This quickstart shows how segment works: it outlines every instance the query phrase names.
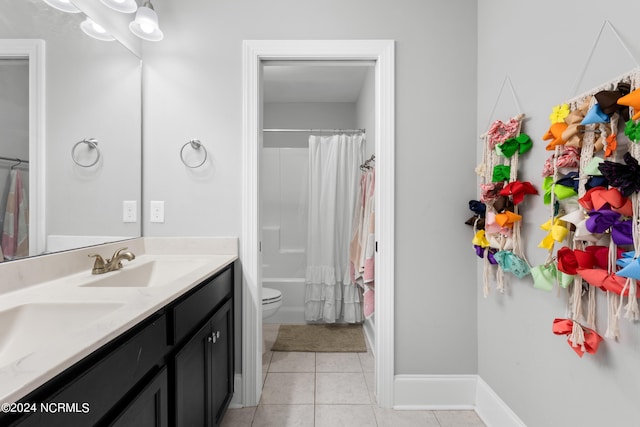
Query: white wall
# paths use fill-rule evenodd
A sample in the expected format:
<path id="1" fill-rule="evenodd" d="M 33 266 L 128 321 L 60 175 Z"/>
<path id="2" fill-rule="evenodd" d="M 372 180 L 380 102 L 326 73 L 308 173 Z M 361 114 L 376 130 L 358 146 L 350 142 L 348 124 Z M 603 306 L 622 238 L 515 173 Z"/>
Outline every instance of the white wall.
<path id="1" fill-rule="evenodd" d="M 510 292 L 506 295 L 491 294 L 486 300 L 479 293 L 478 312 L 479 374 L 519 416 L 530 427 L 565 426 L 586 426 L 590 427 L 636 425 L 640 424 L 640 372 L 637 368 L 640 352 L 640 327 L 621 320 L 622 335 L 618 342 L 605 340 L 596 355 L 586 354 L 581 360 L 567 344 L 566 337 L 553 335 L 551 328 L 554 317 L 565 317 L 566 297 L 533 289 L 530 277 L 523 280 L 512 280 Z M 636 66 L 607 27 L 577 93 L 572 93 L 572 88 L 582 71 L 604 19 L 609 19 L 636 58 L 640 58 L 637 25 L 640 3 L 616 0 L 604 3 L 573 0 L 560 2 L 548 0 L 517 2 L 506 0 L 479 1 L 478 20 L 478 135 L 486 131 L 489 120 L 506 119 L 516 113 L 511 91 L 506 87 L 494 117 L 489 117 L 506 73 L 510 76 L 523 111 L 528 116 L 523 129 L 535 141 L 532 151 L 520 159 L 521 179 L 530 181 L 540 189 L 542 167 L 549 153 L 544 150 L 546 143 L 541 138 L 549 126 L 548 118 L 552 107 L 578 94 L 618 76 Z M 532 197 L 524 207 L 526 254 L 532 265 L 543 263 L 546 254 L 536 246 L 545 235 L 538 228 L 549 216 L 541 197 Z M 603 335 L 606 328 L 606 299 L 601 291 L 598 300 L 598 331 Z M 478 139 L 469 139 L 467 144 L 479 143 Z"/>
<path id="2" fill-rule="evenodd" d="M 463 374 L 476 372 L 476 271 L 459 267 L 475 265 L 475 256 L 468 251 L 469 235 L 464 222 L 468 216 L 466 202 L 476 194 L 468 183 L 474 181 L 475 160 L 472 154 L 445 161 L 455 148 L 467 141 L 476 141 L 475 115 L 476 65 L 476 1 L 369 0 L 306 2 L 291 0 L 264 1 L 254 0 L 217 1 L 187 0 L 178 2 L 158 1 L 154 3 L 166 35 L 162 43 L 144 45 L 145 73 L 145 147 L 144 172 L 145 200 L 166 200 L 166 220 L 164 224 L 145 224 L 145 235 L 193 235 L 224 236 L 241 234 L 241 193 L 242 39 L 392 39 L 396 41 L 396 239 L 395 286 L 395 369 L 397 374 Z M 199 137 L 210 150 L 211 166 L 197 176 L 186 171 L 177 158 L 178 147 L 192 137 Z"/>
<path id="3" fill-rule="evenodd" d="M 356 112 L 357 116 L 356 123 L 356 127 L 360 129 L 366 129 L 366 148 L 365 155 L 367 159 L 375 152 L 375 68 L 369 67 L 365 76 L 356 105 Z"/>

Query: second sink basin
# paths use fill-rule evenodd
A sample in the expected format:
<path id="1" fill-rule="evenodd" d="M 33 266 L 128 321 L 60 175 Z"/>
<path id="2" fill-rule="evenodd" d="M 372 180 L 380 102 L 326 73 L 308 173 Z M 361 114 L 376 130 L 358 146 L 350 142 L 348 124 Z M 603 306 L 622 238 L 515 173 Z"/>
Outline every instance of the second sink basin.
<path id="1" fill-rule="evenodd" d="M 121 307 L 123 303 L 113 302 L 94 302 L 80 303 L 72 302 L 46 303 L 29 303 L 16 306 L 0 312 L 0 366 L 4 366 L 14 362 L 36 351 L 46 351 L 48 347 L 59 344 L 61 339 L 66 336 L 70 337 L 91 323 Z"/>
<path id="2" fill-rule="evenodd" d="M 170 259 L 159 261 L 154 260 L 139 264 L 132 263 L 125 265 L 122 269 L 97 276 L 98 278 L 80 286 L 87 287 L 141 287 L 160 286 L 171 282 L 187 274 L 195 269 L 205 265 L 206 260 L 200 259 Z"/>

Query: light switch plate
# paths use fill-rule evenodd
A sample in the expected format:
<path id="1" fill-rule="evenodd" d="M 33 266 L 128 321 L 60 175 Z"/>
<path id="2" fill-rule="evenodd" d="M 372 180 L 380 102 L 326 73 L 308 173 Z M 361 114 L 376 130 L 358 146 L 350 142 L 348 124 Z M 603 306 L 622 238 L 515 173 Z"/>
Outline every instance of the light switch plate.
<path id="1" fill-rule="evenodd" d="M 125 223 L 133 223 L 137 222 L 137 203 L 134 199 L 133 201 L 123 201 L 123 217 L 122 221 Z"/>
<path id="2" fill-rule="evenodd" d="M 164 201 L 150 201 L 150 221 L 157 223 L 164 223 Z"/>

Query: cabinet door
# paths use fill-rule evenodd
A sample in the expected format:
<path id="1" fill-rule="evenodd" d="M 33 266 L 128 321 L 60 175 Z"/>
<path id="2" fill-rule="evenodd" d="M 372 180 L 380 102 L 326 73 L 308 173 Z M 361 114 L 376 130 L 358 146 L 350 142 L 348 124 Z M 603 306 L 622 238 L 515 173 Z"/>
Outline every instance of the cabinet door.
<path id="1" fill-rule="evenodd" d="M 233 391 L 234 360 L 233 353 L 233 318 L 232 301 L 228 301 L 224 306 L 219 309 L 213 317 L 211 322 L 212 328 L 211 352 L 212 368 L 211 374 L 212 388 L 212 414 L 213 418 L 212 422 L 215 427 L 219 425 L 232 397 Z"/>
<path id="2" fill-rule="evenodd" d="M 209 426 L 211 393 L 210 386 L 211 365 L 210 350 L 211 327 L 210 323 L 206 323 L 184 346 L 175 356 L 175 408 L 176 426 L 185 427 L 200 427 Z"/>
<path id="3" fill-rule="evenodd" d="M 165 366 L 135 398 L 130 404 L 117 418 L 110 426 L 119 427 L 168 427 L 168 402 L 167 395 L 168 391 L 167 374 L 167 370 Z"/>

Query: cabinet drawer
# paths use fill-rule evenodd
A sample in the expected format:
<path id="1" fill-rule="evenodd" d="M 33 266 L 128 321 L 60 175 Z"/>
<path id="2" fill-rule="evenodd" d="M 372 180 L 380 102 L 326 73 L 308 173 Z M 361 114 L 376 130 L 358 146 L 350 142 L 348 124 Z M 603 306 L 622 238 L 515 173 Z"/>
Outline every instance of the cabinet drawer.
<path id="1" fill-rule="evenodd" d="M 38 400 L 53 403 L 72 404 L 70 412 L 43 413 L 39 412 L 20 421 L 19 426 L 57 426 L 94 425 L 124 396 L 156 366 L 164 364 L 163 356 L 168 350 L 166 339 L 166 317 L 162 315 L 131 335 L 123 339 L 117 339 L 91 355 L 89 359 L 80 362 L 80 367 L 90 364 L 88 369 L 84 367 L 79 373 L 75 366 L 61 374 L 58 380 L 62 386 L 53 394 Z"/>
<path id="2" fill-rule="evenodd" d="M 198 287 L 179 302 L 174 305 L 171 311 L 171 321 L 169 339 L 171 345 L 175 344 L 179 342 L 195 331 L 202 323 L 205 319 L 209 318 L 211 313 L 223 302 L 232 295 L 233 287 L 233 271 L 231 265 L 221 272 Z"/>

